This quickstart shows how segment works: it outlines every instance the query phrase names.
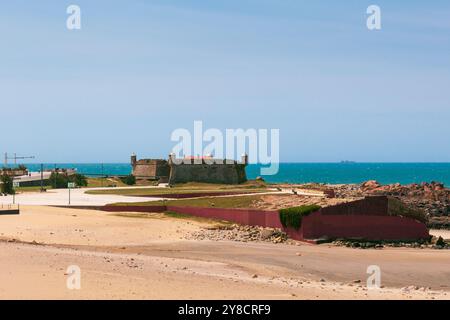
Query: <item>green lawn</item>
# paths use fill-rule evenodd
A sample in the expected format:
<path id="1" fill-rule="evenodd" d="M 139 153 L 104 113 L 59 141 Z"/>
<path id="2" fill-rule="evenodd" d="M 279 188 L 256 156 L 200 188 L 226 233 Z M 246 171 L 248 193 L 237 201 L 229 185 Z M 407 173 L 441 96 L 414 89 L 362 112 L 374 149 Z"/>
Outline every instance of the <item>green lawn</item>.
<path id="1" fill-rule="evenodd" d="M 92 188 L 102 187 L 106 187 L 114 185 L 117 187 L 122 187 L 127 186 L 120 179 L 116 178 L 89 178 L 91 177 L 87 178 L 88 183 L 87 187 Z"/>
<path id="2" fill-rule="evenodd" d="M 28 187 L 21 187 L 15 188 L 16 193 L 34 192 L 38 192 L 42 189 L 41 188 L 40 186 L 30 186 Z M 49 190 L 53 189 L 52 188 L 51 186 L 44 186 L 44 189 Z"/>
<path id="3" fill-rule="evenodd" d="M 260 199 L 261 195 L 250 195 L 248 196 L 218 197 L 195 198 L 191 199 L 174 200 L 142 202 L 134 203 L 116 203 L 111 205 L 118 206 L 157 206 L 161 205 L 186 206 L 200 207 L 217 208 L 250 208 L 252 204 Z"/>
<path id="4" fill-rule="evenodd" d="M 172 188 L 143 188 L 137 189 L 133 188 L 123 189 L 95 190 L 88 191 L 85 193 L 102 195 L 106 194 L 134 196 L 145 196 L 171 194 L 188 194 L 203 193 L 205 192 L 210 193 L 233 192 L 250 192 L 254 193 L 267 191 L 266 186 L 262 184 L 258 184 L 254 182 L 250 182 L 245 184 L 237 185 L 206 184 L 202 183 L 190 183 L 177 185 Z"/>

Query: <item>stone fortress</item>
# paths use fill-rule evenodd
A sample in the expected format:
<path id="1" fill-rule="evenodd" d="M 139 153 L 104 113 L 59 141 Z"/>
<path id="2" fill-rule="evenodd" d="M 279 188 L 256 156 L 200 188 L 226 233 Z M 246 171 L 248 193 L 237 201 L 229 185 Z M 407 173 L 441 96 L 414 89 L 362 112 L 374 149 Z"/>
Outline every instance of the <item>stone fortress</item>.
<path id="1" fill-rule="evenodd" d="M 169 155 L 169 160 L 159 159 L 145 159 L 137 160 L 136 154 L 131 155 L 132 174 L 139 180 L 157 180 L 160 182 L 167 182 L 171 184 L 193 182 L 197 182 L 223 184 L 239 184 L 247 181 L 246 173 L 245 169 L 248 163 L 248 156 L 243 154 L 241 162 L 233 160 L 215 159 L 209 156 L 201 157 L 186 157 L 182 159 L 176 158 L 174 154 Z"/>

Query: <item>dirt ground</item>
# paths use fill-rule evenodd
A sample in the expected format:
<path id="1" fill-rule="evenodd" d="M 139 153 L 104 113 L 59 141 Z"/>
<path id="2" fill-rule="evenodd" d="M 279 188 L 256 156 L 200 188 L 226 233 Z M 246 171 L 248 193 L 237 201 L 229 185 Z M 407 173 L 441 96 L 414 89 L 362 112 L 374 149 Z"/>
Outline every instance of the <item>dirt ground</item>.
<path id="1" fill-rule="evenodd" d="M 48 207 L 23 207 L 20 216 L 0 216 L 0 299 L 7 299 L 189 299 L 450 299 L 450 254 L 448 250 L 389 248 L 378 250 L 363 250 L 323 245 L 298 244 L 294 245 L 262 243 L 258 242 L 240 243 L 228 241 L 193 241 L 184 239 L 191 232 L 199 231 L 211 222 L 171 218 L 158 214 L 135 217 L 88 210 L 65 209 Z M 367 268 L 370 264 L 380 266 L 382 289 L 367 289 Z M 81 273 L 81 289 L 70 290 L 67 286 L 68 266 L 79 266 Z"/>

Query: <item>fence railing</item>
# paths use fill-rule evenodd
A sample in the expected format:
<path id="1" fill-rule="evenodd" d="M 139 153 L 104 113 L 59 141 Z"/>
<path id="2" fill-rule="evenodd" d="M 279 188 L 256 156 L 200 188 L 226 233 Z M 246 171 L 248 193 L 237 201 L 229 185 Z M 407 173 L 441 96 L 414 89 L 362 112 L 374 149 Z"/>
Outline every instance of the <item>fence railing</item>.
<path id="1" fill-rule="evenodd" d="M 20 210 L 20 205 L 18 204 L 1 204 L 0 207 L 0 211 L 5 211 L 16 210 Z"/>

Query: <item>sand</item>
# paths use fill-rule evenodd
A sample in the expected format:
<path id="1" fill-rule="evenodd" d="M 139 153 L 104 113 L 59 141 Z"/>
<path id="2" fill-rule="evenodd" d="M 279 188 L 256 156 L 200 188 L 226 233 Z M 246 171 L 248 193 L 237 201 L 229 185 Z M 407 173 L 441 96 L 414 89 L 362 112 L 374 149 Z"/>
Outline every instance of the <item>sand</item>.
<path id="1" fill-rule="evenodd" d="M 97 211 L 40 207 L 24 207 L 20 216 L 0 216 L 0 299 L 30 298 L 34 299 L 251 299 L 450 299 L 450 252 L 441 250 L 402 248 L 387 248 L 380 250 L 362 250 L 322 245 L 318 246 L 305 244 L 297 246 L 283 244 L 194 241 L 183 240 L 188 233 L 200 230 L 210 222 L 168 218 L 156 213 L 143 218 L 125 216 Z M 371 264 L 380 265 L 382 272 L 382 289 L 367 289 L 365 283 L 367 278 L 366 269 Z M 69 265 L 78 265 L 81 270 L 81 290 L 71 290 L 66 287 L 67 276 L 66 271 Z"/>

